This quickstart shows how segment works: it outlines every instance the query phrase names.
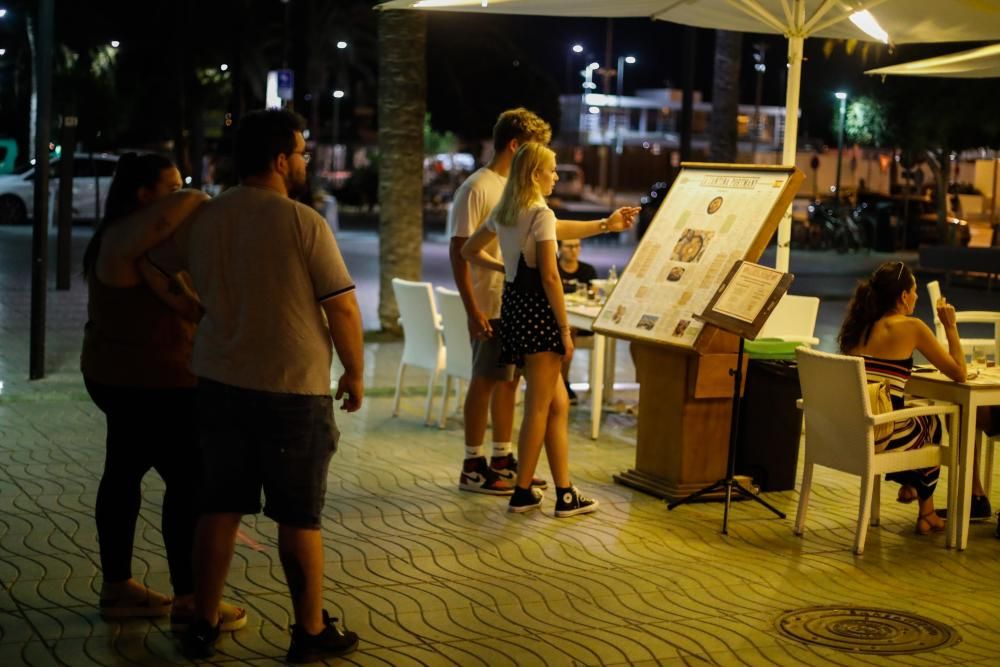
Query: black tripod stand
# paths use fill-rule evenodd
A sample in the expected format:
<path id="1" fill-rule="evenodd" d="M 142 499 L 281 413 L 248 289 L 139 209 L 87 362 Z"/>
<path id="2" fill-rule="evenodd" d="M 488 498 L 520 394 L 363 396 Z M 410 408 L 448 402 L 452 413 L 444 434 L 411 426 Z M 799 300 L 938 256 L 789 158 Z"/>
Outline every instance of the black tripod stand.
<path id="1" fill-rule="evenodd" d="M 744 487 L 735 479 L 736 443 L 737 439 L 741 398 L 740 393 L 742 382 L 742 366 L 744 347 L 744 339 L 741 335 L 739 339 L 737 361 L 735 370 L 730 370 L 730 375 L 734 376 L 735 382 L 732 403 L 732 409 L 726 477 L 681 499 L 669 503 L 667 507 L 671 510 L 680 505 L 695 501 L 704 496 L 718 491 L 725 490 L 725 501 L 722 534 L 727 535 L 728 518 L 734 490 L 744 497 L 755 501 L 768 509 L 782 519 L 786 518 L 786 515 Z"/>

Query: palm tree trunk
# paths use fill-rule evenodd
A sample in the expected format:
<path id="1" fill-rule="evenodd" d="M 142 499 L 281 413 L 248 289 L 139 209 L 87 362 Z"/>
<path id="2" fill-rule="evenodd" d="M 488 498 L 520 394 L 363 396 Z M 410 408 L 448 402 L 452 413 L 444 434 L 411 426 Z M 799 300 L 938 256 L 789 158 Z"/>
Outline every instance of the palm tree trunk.
<path id="1" fill-rule="evenodd" d="M 379 187 L 380 290 L 379 319 L 382 330 L 399 332 L 398 311 L 391 285 L 393 276 L 417 281 L 421 276 L 423 128 L 426 100 L 426 18 L 421 12 L 399 11 L 384 11 L 379 13 L 379 93 L 378 112 L 379 134 Z"/>
<path id="2" fill-rule="evenodd" d="M 737 161 L 738 147 L 738 129 L 737 122 L 740 88 L 740 76 L 742 33 L 737 32 L 717 30 L 715 34 L 716 41 L 713 76 L 712 111 L 710 126 L 710 161 L 733 163 Z"/>

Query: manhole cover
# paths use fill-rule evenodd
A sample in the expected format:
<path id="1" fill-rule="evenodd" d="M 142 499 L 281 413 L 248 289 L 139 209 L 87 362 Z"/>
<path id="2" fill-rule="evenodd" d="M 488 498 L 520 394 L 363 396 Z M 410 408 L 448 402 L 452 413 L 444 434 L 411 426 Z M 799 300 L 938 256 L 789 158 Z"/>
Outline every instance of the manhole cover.
<path id="1" fill-rule="evenodd" d="M 877 654 L 907 654 L 934 650 L 955 644 L 961 639 L 957 632 L 951 627 L 924 617 L 908 613 L 882 609 L 839 607 L 814 607 L 788 612 L 779 617 L 776 623 L 777 629 L 783 634 L 793 639 L 842 651 Z"/>

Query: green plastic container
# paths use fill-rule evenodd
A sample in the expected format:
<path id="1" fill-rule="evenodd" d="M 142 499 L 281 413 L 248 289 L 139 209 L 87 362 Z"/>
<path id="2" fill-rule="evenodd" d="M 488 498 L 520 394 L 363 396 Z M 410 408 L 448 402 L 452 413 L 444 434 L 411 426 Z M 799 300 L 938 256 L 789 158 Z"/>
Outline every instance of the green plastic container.
<path id="1" fill-rule="evenodd" d="M 745 341 L 744 348 L 745 353 L 752 359 L 794 361 L 795 355 L 794 351 L 802 343 L 788 341 L 778 338 L 759 338 L 752 341 L 749 340 Z"/>

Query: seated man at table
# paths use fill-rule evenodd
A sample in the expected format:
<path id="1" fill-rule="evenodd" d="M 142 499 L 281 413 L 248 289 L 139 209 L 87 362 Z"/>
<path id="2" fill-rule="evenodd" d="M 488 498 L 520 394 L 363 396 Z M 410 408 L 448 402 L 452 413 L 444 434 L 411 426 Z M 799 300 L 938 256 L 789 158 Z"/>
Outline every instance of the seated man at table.
<path id="1" fill-rule="evenodd" d="M 558 241 L 559 253 L 558 270 L 562 280 L 564 292 L 572 293 L 578 290 L 588 290 L 590 281 L 597 278 L 596 270 L 593 265 L 579 261 L 579 257 L 581 249 L 581 241 L 577 239 Z M 564 357 L 562 364 L 562 375 L 567 391 L 571 405 L 577 404 L 578 398 L 570 386 L 568 377 L 571 358 Z M 575 347 L 578 337 L 593 336 L 592 332 L 571 328 L 571 335 Z"/>

